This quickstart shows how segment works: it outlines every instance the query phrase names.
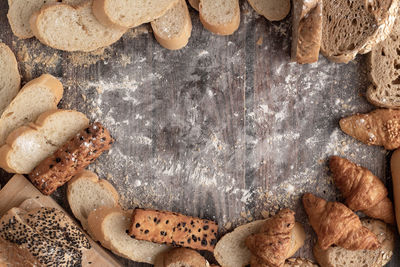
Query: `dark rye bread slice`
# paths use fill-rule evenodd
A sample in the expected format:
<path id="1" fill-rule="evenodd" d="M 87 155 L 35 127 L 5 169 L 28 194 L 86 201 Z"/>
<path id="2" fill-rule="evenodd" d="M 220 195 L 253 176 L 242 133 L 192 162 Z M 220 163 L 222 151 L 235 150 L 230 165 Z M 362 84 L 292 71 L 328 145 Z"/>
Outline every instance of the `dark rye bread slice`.
<path id="1" fill-rule="evenodd" d="M 43 161 L 32 171 L 29 177 L 32 182 L 43 194 L 48 195 L 52 194 L 57 188 L 63 185 L 97 159 L 104 151 L 109 150 L 114 141 L 108 131 L 104 126 L 97 122 L 80 132 L 72 139 L 55 152 L 54 154 Z"/>
<path id="2" fill-rule="evenodd" d="M 186 247 L 198 250 L 205 250 L 213 252 L 217 241 L 218 226 L 215 222 L 183 215 L 177 213 L 162 211 L 151 210 L 135 209 L 132 215 L 132 224 L 129 233 L 133 238 L 140 240 L 144 240 L 162 244 L 169 244 L 176 246 Z"/>
<path id="3" fill-rule="evenodd" d="M 363 0 L 323 0 L 323 31 L 322 36 L 321 51 L 323 55 L 333 62 L 346 63 L 354 59 L 358 53 L 364 54 L 369 52 L 378 43 L 386 39 L 393 28 L 398 8 L 398 0 L 375 0 L 371 1 Z"/>

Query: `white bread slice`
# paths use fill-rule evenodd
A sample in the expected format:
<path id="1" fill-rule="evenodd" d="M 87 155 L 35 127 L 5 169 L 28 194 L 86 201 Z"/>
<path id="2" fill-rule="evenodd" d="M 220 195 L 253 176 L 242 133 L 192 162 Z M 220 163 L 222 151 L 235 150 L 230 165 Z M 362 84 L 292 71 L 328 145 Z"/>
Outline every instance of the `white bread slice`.
<path id="1" fill-rule="evenodd" d="M 132 210 L 126 211 L 121 210 L 121 208 L 117 207 L 112 208 L 106 207 L 102 207 L 90 213 L 88 220 L 89 229 L 94 238 L 100 241 L 103 246 L 109 249 L 114 253 L 118 255 L 134 261 L 139 262 L 154 264 L 156 258 L 158 254 L 165 252 L 171 249 L 171 247 L 150 242 L 147 241 L 137 240 L 128 235 L 127 232 L 131 225 Z"/>
<path id="2" fill-rule="evenodd" d="M 129 28 L 136 27 L 144 23 L 150 22 L 162 16 L 180 0 L 137 0 L 133 1 L 119 0 L 94 0 L 93 7 L 93 13 L 100 22 L 109 27 Z"/>
<path id="3" fill-rule="evenodd" d="M 205 28 L 212 32 L 216 34 L 223 35 L 230 35 L 234 33 L 238 28 L 240 23 L 240 9 L 238 0 L 200 0 L 199 9 L 200 16 L 200 20 Z"/>
<path id="4" fill-rule="evenodd" d="M 78 51 L 89 52 L 112 44 L 119 40 L 126 30 L 107 27 L 97 21 L 92 12 L 92 4 L 93 0 L 89 0 L 75 7 L 65 4 L 55 4 L 43 6 L 40 11 L 35 12 L 30 19 L 30 24 L 33 34 L 44 44 L 59 50 L 70 51 Z"/>
<path id="5" fill-rule="evenodd" d="M 18 66 L 15 56 L 11 50 L 6 44 L 0 43 L 0 115 L 1 115 L 10 102 L 17 94 L 20 88 L 21 78 L 19 73 Z"/>
<path id="6" fill-rule="evenodd" d="M 263 16 L 270 21 L 278 21 L 282 20 L 289 14 L 291 7 L 290 0 L 248 0 L 249 3 L 257 13 Z"/>
<path id="7" fill-rule="evenodd" d="M 29 125 L 18 128 L 11 133 L 8 137 L 5 144 L 0 149 L 0 167 L 11 173 L 28 174 L 42 161 L 54 153 L 60 147 L 69 140 L 77 133 L 87 127 L 89 122 L 88 118 L 83 114 L 79 112 L 71 110 L 52 110 L 44 113 L 39 116 L 35 123 L 30 123 Z"/>
<path id="8" fill-rule="evenodd" d="M 12 131 L 26 124 L 34 121 L 45 111 L 57 109 L 57 106 L 63 95 L 63 87 L 60 81 L 54 77 L 48 74 L 45 74 L 31 81 L 25 85 L 3 113 L 0 118 L 0 146 L 4 145 L 7 137 Z"/>
<path id="9" fill-rule="evenodd" d="M 171 50 L 177 50 L 182 48 L 186 46 L 188 42 L 191 35 L 192 28 L 192 24 L 191 19 L 189 12 L 188 7 L 185 0 L 181 0 L 170 9 L 161 17 L 151 22 L 151 24 L 155 37 L 160 44 L 164 47 Z"/>
<path id="10" fill-rule="evenodd" d="M 189 2 L 192 7 L 193 8 L 198 11 L 199 11 L 199 6 L 200 0 L 189 0 Z"/>
<path id="11" fill-rule="evenodd" d="M 67 191 L 67 197 L 69 205 L 75 217 L 81 222 L 82 226 L 85 230 L 88 230 L 88 217 L 91 212 L 101 207 L 119 207 L 119 195 L 115 188 L 106 180 L 100 180 L 96 174 L 90 171 L 85 170 L 75 176 L 69 181 Z"/>
<path id="12" fill-rule="evenodd" d="M 251 253 L 245 245 L 245 241 L 248 236 L 259 232 L 262 225 L 264 224 L 265 220 L 259 220 L 238 227 L 232 232 L 227 234 L 220 239 L 215 248 L 214 253 L 215 258 L 222 267 L 242 267 L 250 264 L 251 257 Z M 298 249 L 304 245 L 305 236 L 304 227 L 299 223 L 297 221 L 292 231 L 292 244 L 290 252 L 287 256 L 288 258 L 294 255 Z"/>

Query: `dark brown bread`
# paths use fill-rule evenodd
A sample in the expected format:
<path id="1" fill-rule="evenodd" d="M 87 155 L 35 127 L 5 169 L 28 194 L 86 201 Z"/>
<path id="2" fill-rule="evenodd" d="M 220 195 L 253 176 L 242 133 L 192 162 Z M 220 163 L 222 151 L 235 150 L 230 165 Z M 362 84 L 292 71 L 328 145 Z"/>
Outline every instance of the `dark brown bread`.
<path id="1" fill-rule="evenodd" d="M 80 132 L 75 137 L 65 144 L 52 155 L 39 164 L 32 172 L 29 177 L 32 182 L 43 194 L 48 195 L 52 194 L 57 188 L 63 185 L 71 179 L 71 178 L 84 169 L 93 162 L 105 151 L 109 149 L 114 141 L 108 131 L 104 126 L 97 122 Z"/>
<path id="2" fill-rule="evenodd" d="M 132 218 L 132 225 L 129 234 L 134 238 L 140 240 L 144 240 L 162 244 L 170 244 L 174 246 L 180 246 L 200 250 L 205 250 L 213 252 L 215 246 L 217 242 L 217 237 L 218 227 L 215 222 L 192 217 L 176 213 L 170 212 L 151 210 L 136 209 L 133 213 Z"/>

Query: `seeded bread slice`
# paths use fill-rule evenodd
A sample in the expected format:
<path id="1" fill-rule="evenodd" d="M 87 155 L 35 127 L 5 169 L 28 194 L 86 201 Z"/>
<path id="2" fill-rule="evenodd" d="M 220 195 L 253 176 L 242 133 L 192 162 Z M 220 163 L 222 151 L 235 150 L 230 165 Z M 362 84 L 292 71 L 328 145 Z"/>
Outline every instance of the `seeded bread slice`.
<path id="1" fill-rule="evenodd" d="M 11 173 L 28 174 L 42 161 L 53 153 L 79 131 L 87 126 L 89 121 L 85 115 L 79 112 L 70 110 L 52 110 L 41 114 L 34 124 L 32 123 L 27 126 L 23 126 L 13 131 L 8 137 L 5 144 L 0 149 L 0 167 Z"/>
<path id="2" fill-rule="evenodd" d="M 0 116 L 2 114 L 11 101 L 17 94 L 20 88 L 21 79 L 18 68 L 18 64 L 14 54 L 8 46 L 0 42 Z"/>
<path id="3" fill-rule="evenodd" d="M 230 35 L 234 33 L 238 28 L 240 23 L 240 9 L 238 0 L 200 0 L 199 9 L 200 19 L 204 27 L 208 30 L 216 34 L 223 35 Z"/>
<path id="4" fill-rule="evenodd" d="M 146 241 L 137 240 L 129 236 L 127 233 L 131 225 L 132 210 L 128 211 L 124 211 L 119 207 L 101 207 L 93 211 L 89 214 L 88 221 L 88 226 L 93 238 L 97 239 L 103 246 L 109 249 L 114 253 L 118 255 L 134 261 L 139 262 L 154 264 L 157 255 L 171 249 L 171 247 Z"/>
<path id="5" fill-rule="evenodd" d="M 164 47 L 171 50 L 177 50 L 182 48 L 186 46 L 188 42 L 191 35 L 192 28 L 192 24 L 188 8 L 185 0 L 181 0 L 170 9 L 161 17 L 151 22 L 151 24 L 155 37 L 160 44 Z"/>
<path id="6" fill-rule="evenodd" d="M 45 111 L 57 109 L 57 105 L 63 96 L 63 87 L 60 81 L 48 74 L 45 74 L 31 81 L 25 85 L 14 99 L 4 111 L 0 118 L 0 146 L 4 145 L 7 137 L 12 131 L 26 124 L 34 121 Z"/>
<path id="7" fill-rule="evenodd" d="M 386 39 L 393 28 L 398 8 L 398 0 L 380 0 L 372 1 L 354 0 L 350 1 L 344 0 L 337 1 L 323 0 L 323 28 L 321 48 L 322 54 L 330 60 L 334 62 L 339 62 L 346 63 L 354 59 L 358 53 L 363 54 L 368 53 L 378 43 Z"/>
<path id="8" fill-rule="evenodd" d="M 248 0 L 249 3 L 257 13 L 263 16 L 270 21 L 278 21 L 282 20 L 289 14 L 291 7 L 290 0 Z"/>
<path id="9" fill-rule="evenodd" d="M 314 246 L 313 252 L 316 259 L 321 266 L 328 267 L 358 267 L 360 266 L 377 267 L 385 266 L 390 260 L 393 254 L 395 244 L 394 233 L 389 227 L 389 226 L 382 222 L 377 220 L 367 219 L 362 220 L 362 224 L 376 234 L 382 246 L 376 250 L 366 250 L 350 251 L 340 247 L 331 247 L 326 250 L 322 250 L 318 245 Z"/>
<path id="10" fill-rule="evenodd" d="M 199 11 L 199 6 L 200 0 L 189 0 L 190 5 L 196 10 Z"/>
<path id="11" fill-rule="evenodd" d="M 119 40 L 126 31 L 126 29 L 119 29 L 103 26 L 94 16 L 92 10 L 92 4 L 93 0 L 88 0 L 75 7 L 65 4 L 55 4 L 43 6 L 40 10 L 34 13 L 30 19 L 30 24 L 33 34 L 44 44 L 53 48 L 66 51 L 80 51 L 89 52 L 99 48 L 108 46 Z"/>

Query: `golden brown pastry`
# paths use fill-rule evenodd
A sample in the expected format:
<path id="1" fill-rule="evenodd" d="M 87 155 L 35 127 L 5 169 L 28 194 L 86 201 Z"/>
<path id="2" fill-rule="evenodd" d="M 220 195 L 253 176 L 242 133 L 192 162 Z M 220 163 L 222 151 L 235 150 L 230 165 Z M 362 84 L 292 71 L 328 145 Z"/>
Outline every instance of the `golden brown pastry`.
<path id="1" fill-rule="evenodd" d="M 335 244 L 349 250 L 374 250 L 380 247 L 380 244 L 375 234 L 371 232 L 368 228 L 362 226 L 361 222 L 357 215 L 343 204 L 336 202 L 328 202 L 309 193 L 306 193 L 303 197 L 303 204 L 309 219 L 311 225 L 318 237 L 318 243 L 323 250 L 328 249 L 331 245 Z"/>
<path id="2" fill-rule="evenodd" d="M 378 109 L 366 114 L 357 114 L 340 120 L 340 127 L 345 133 L 368 145 L 384 146 L 387 150 L 392 150 L 400 147 L 400 110 L 382 109 Z"/>
<path id="3" fill-rule="evenodd" d="M 370 217 L 382 220 L 390 224 L 394 224 L 394 214 L 392 202 L 387 197 L 388 192 L 385 186 L 378 177 L 374 175 L 367 169 L 357 165 L 346 159 L 335 156 L 331 157 L 329 165 L 332 172 L 335 183 L 346 199 L 346 205 L 354 211 L 361 211 Z"/>

